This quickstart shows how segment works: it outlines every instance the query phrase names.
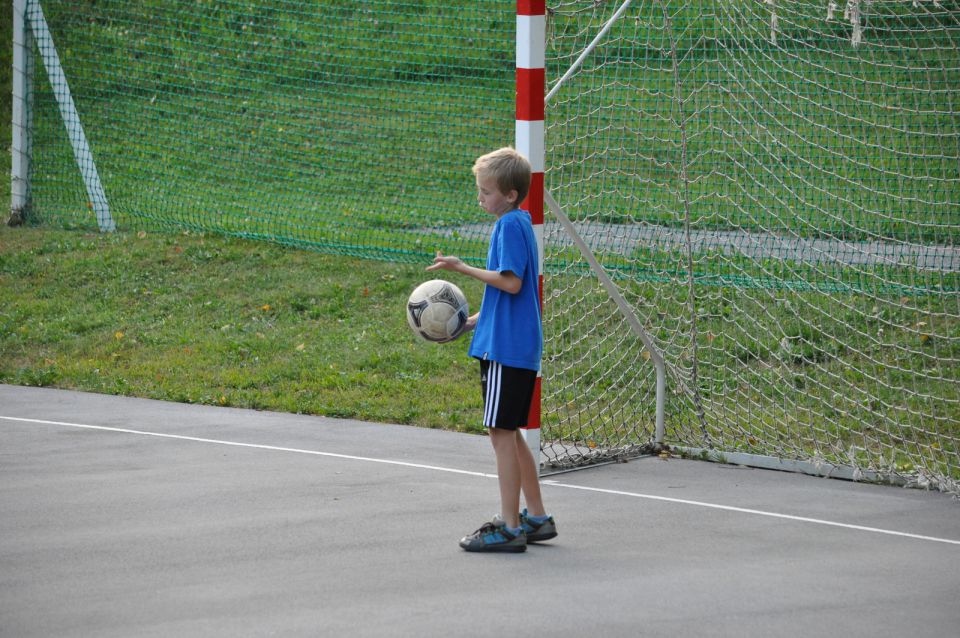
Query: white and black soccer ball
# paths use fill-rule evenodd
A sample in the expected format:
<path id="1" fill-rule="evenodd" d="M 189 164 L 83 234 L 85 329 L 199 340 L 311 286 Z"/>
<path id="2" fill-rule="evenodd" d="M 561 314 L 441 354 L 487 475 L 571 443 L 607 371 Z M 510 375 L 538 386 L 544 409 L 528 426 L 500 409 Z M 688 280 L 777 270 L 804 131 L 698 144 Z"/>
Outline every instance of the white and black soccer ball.
<path id="1" fill-rule="evenodd" d="M 408 300 L 406 314 L 409 325 L 417 336 L 427 341 L 441 343 L 452 341 L 462 335 L 465 330 L 469 312 L 468 302 L 464 294 L 456 285 L 444 280 L 430 280 L 420 285 L 413 291 Z"/>

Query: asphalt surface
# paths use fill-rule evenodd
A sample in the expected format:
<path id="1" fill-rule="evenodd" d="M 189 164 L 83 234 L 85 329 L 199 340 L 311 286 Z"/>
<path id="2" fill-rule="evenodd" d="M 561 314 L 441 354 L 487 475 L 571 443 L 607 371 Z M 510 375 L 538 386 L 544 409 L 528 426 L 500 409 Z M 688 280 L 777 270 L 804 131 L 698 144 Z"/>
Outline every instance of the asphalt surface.
<path id="1" fill-rule="evenodd" d="M 948 495 L 686 460 L 650 458 L 546 478 L 543 494 L 561 532 L 557 539 L 514 556 L 463 553 L 456 542 L 498 510 L 492 453 L 485 437 L 407 427 L 0 385 L 0 637 L 97 636 L 595 636 L 956 636 L 960 620 L 960 504 Z"/>

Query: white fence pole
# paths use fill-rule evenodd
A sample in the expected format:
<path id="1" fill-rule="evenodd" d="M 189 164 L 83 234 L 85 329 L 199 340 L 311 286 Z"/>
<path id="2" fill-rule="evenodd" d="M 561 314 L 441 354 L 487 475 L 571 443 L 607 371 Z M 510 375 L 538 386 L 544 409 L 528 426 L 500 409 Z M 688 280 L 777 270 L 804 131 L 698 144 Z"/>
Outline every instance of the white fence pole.
<path id="1" fill-rule="evenodd" d="M 26 20 L 26 12 L 27 0 L 13 0 L 13 27 L 12 40 L 13 46 L 12 69 L 12 97 L 11 192 L 11 204 L 9 224 L 16 225 L 23 222 L 29 216 L 30 200 L 30 164 L 32 149 L 32 87 L 33 65 L 33 39 Z"/>

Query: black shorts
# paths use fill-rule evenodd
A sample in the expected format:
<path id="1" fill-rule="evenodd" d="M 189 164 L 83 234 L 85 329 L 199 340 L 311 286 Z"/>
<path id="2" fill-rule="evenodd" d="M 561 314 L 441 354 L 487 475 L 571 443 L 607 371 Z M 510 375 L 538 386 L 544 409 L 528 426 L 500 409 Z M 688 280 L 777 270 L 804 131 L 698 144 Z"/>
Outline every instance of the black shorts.
<path id="1" fill-rule="evenodd" d="M 500 364 L 495 361 L 481 360 L 481 384 L 484 406 L 483 426 L 511 431 L 526 426 L 536 382 L 537 372 L 533 370 L 512 367 Z"/>

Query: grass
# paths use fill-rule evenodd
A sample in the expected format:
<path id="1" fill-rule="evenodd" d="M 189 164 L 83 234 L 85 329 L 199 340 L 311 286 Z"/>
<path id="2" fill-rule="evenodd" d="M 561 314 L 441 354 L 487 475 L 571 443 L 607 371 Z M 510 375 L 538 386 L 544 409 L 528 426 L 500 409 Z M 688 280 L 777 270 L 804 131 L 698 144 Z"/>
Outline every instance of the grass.
<path id="1" fill-rule="evenodd" d="M 475 365 L 465 354 L 466 340 L 440 346 L 417 341 L 405 323 L 403 301 L 416 284 L 428 278 L 422 267 L 330 257 L 274 245 L 186 232 L 171 234 L 144 233 L 104 235 L 45 229 L 0 229 L 0 382 L 81 390 L 182 402 L 275 410 L 478 432 L 480 400 Z M 469 281 L 456 281 L 477 304 L 479 289 Z"/>

